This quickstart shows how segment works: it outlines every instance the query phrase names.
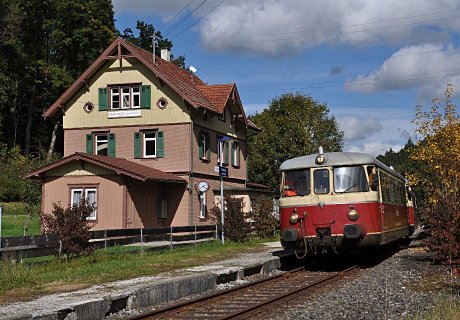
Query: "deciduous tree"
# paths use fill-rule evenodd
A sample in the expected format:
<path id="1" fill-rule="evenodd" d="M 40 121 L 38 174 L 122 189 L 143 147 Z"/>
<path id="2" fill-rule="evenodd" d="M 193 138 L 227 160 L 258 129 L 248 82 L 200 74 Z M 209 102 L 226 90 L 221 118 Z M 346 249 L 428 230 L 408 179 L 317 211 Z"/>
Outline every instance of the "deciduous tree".
<path id="1" fill-rule="evenodd" d="M 435 254 L 437 260 L 450 263 L 455 267 L 460 267 L 460 192 L 458 187 L 460 182 L 460 118 L 451 99 L 452 93 L 452 85 L 448 85 L 445 94 L 444 100 L 434 99 L 430 111 L 424 111 L 420 105 L 416 110 L 416 116 L 414 122 L 419 140 L 411 153 L 411 159 L 422 165 L 424 170 L 418 170 L 408 176 L 411 183 L 418 186 L 424 190 L 426 197 L 421 206 L 420 211 L 428 225 L 428 231 L 429 235 L 427 243 L 429 247 Z"/>
<path id="2" fill-rule="evenodd" d="M 260 113 L 249 118 L 263 131 L 249 138 L 249 144 L 248 171 L 250 180 L 267 185 L 274 189 L 279 185 L 279 167 L 282 162 L 291 158 L 317 152 L 320 145 L 326 152 L 341 151 L 343 140 L 343 133 L 339 128 L 335 118 L 329 114 L 329 110 L 326 104 L 320 103 L 309 96 L 299 93 L 289 93 L 273 99 L 268 107 Z"/>

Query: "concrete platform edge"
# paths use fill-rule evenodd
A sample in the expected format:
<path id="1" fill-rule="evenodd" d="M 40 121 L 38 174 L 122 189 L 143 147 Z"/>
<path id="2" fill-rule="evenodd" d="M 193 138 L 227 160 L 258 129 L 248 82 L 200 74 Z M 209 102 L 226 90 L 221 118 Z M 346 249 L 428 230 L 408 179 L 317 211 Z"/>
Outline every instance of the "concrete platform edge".
<path id="1" fill-rule="evenodd" d="M 169 302 L 195 294 L 215 289 L 218 284 L 226 283 L 232 281 L 245 279 L 244 278 L 258 273 L 263 274 L 268 274 L 281 267 L 281 261 L 282 257 L 271 257 L 262 262 L 255 264 L 235 267 L 221 271 L 207 272 L 202 272 L 196 275 L 177 277 L 166 279 L 150 285 L 120 294 L 110 295 L 101 299 L 87 300 L 59 310 L 51 310 L 47 313 L 38 315 L 24 314 L 18 314 L 5 317 L 0 317 L 0 320 L 89 320 L 104 319 L 108 314 L 112 314 L 124 309 L 133 309 L 144 308 Z"/>

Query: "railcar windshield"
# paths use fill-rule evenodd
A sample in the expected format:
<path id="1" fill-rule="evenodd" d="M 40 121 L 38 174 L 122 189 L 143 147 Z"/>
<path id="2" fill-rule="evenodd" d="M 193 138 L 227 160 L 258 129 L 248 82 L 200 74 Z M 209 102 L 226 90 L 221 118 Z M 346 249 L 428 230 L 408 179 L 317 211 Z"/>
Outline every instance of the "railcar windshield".
<path id="1" fill-rule="evenodd" d="M 333 169 L 334 175 L 334 192 L 338 193 L 359 192 L 364 192 L 368 191 L 368 185 L 366 176 L 364 168 L 361 166 L 351 166 L 349 167 L 337 167 Z"/>
<path id="2" fill-rule="evenodd" d="M 318 169 L 313 172 L 314 183 L 314 190 L 315 194 L 325 194 L 329 193 L 330 189 L 329 180 L 329 170 L 327 169 Z"/>
<path id="3" fill-rule="evenodd" d="M 296 170 L 288 171 L 284 172 L 284 183 L 282 189 L 282 197 L 302 196 L 310 194 L 310 170 L 306 169 L 304 170 Z"/>

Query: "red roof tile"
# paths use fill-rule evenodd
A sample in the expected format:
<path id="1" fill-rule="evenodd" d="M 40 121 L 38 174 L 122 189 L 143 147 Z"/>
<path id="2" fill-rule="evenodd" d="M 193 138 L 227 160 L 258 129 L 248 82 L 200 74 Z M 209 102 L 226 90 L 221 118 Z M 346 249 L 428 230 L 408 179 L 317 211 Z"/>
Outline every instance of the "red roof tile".
<path id="1" fill-rule="evenodd" d="M 233 92 L 240 105 L 241 119 L 245 125 L 256 130 L 257 127 L 249 125 L 236 88 L 235 84 L 209 85 L 205 84 L 200 78 L 186 70 L 179 67 L 172 63 L 157 57 L 153 60 L 152 53 L 145 50 L 119 37 L 111 44 L 106 49 L 80 77 L 45 111 L 44 116 L 48 117 L 52 116 L 82 87 L 109 58 L 114 59 L 118 57 L 127 59 L 136 58 L 152 71 L 155 75 L 174 90 L 186 101 L 195 108 L 204 108 L 217 113 L 222 113 L 228 100 Z M 118 56 L 121 52 L 120 47 L 125 48 L 129 53 L 124 55 Z"/>
<path id="2" fill-rule="evenodd" d="M 138 180 L 150 180 L 177 183 L 186 183 L 185 180 L 173 174 L 149 167 L 142 165 L 138 163 L 121 158 L 117 158 L 99 155 L 95 155 L 77 152 L 77 153 L 68 156 L 30 172 L 26 177 L 31 178 L 37 177 L 41 174 L 49 170 L 73 161 L 81 160 L 102 167 L 112 170 L 118 174 L 128 176 Z"/>

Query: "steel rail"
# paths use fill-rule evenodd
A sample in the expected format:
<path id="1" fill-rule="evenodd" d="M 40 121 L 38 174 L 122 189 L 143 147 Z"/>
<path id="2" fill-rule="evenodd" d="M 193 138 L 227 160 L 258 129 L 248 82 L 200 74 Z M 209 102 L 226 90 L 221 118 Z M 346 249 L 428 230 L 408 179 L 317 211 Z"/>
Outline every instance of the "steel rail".
<path id="1" fill-rule="evenodd" d="M 215 294 L 151 312 L 130 319 L 203 319 L 207 318 L 212 319 L 231 319 L 246 318 L 261 312 L 261 309 L 278 302 L 294 297 L 298 297 L 300 292 L 311 289 L 328 282 L 348 272 L 357 268 L 357 265 L 338 272 L 317 274 L 305 272 L 303 267 L 284 274 L 271 277 L 241 286 L 220 292 Z"/>

